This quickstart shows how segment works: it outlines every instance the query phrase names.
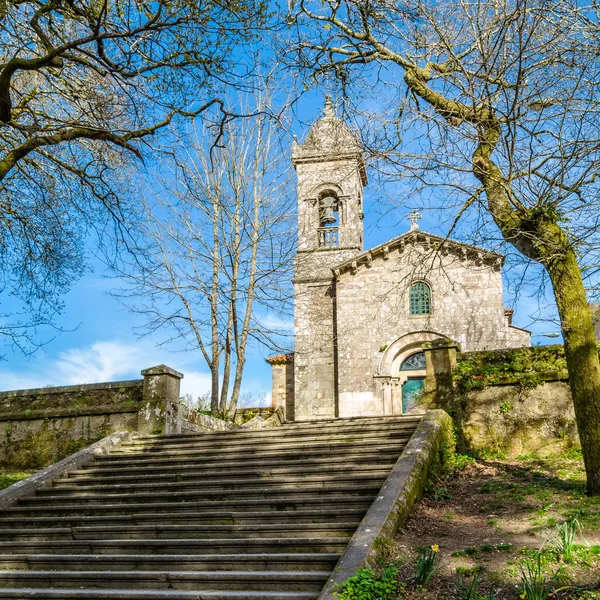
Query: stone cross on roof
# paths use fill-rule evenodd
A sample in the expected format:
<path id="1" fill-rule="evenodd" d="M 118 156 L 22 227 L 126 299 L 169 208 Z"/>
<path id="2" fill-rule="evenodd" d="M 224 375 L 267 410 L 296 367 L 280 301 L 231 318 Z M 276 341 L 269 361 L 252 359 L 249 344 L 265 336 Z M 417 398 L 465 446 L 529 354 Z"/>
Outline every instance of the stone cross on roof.
<path id="1" fill-rule="evenodd" d="M 411 221 L 410 231 L 415 231 L 419 230 L 418 221 L 418 220 L 422 218 L 422 214 L 416 209 L 413 209 L 409 214 L 407 218 Z"/>
<path id="2" fill-rule="evenodd" d="M 331 94 L 327 94 L 326 96 L 324 108 L 324 117 L 329 118 L 333 117 L 335 116 L 333 107 L 332 98 Z"/>

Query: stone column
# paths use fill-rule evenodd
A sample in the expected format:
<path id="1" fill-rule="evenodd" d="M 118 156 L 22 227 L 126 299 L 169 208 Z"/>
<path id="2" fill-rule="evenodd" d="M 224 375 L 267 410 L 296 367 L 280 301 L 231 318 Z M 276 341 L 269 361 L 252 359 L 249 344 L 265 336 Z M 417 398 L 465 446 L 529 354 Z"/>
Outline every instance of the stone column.
<path id="1" fill-rule="evenodd" d="M 453 399 L 453 380 L 452 375 L 457 363 L 457 353 L 460 349 L 457 343 L 441 339 L 424 344 L 423 349 L 425 354 L 427 375 L 425 381 L 424 389 L 426 402 L 433 408 L 442 408 L 446 410 L 451 407 Z"/>
<path id="2" fill-rule="evenodd" d="M 180 384 L 183 374 L 165 365 L 159 365 L 140 371 L 144 378 L 142 404 L 138 414 L 138 432 L 146 434 L 168 433 L 177 433 L 177 421 L 180 393 Z"/>

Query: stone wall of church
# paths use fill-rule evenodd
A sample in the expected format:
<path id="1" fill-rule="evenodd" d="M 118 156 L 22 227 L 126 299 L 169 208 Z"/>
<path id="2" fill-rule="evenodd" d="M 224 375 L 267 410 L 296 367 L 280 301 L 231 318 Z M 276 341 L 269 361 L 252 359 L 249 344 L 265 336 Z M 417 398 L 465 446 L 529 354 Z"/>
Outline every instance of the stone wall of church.
<path id="1" fill-rule="evenodd" d="M 333 302 L 332 285 L 331 281 L 295 283 L 295 343 L 294 360 L 295 380 L 294 384 L 295 394 L 294 415 L 297 420 L 335 417 Z"/>
<path id="2" fill-rule="evenodd" d="M 383 381 L 377 378 L 380 362 L 386 348 L 401 336 L 411 332 L 427 331 L 436 333 L 458 342 L 464 351 L 501 348 L 529 344 L 528 333 L 509 329 L 505 321 L 501 269 L 500 264 L 449 253 L 432 253 L 418 244 L 409 244 L 402 248 L 390 249 L 387 258 L 380 254 L 374 256 L 370 266 L 362 264 L 353 270 L 342 270 L 336 283 L 337 350 L 339 359 L 339 416 L 375 415 L 383 413 Z M 425 281 L 430 285 L 432 293 L 432 315 L 417 317 L 409 315 L 408 289 L 415 280 Z"/>

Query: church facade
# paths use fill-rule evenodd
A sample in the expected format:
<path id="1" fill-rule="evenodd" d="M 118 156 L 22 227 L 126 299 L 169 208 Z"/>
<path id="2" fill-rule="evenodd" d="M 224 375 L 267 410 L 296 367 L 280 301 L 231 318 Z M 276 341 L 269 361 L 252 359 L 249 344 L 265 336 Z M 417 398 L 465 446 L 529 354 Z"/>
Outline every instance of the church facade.
<path id="1" fill-rule="evenodd" d="M 512 311 L 504 308 L 502 280 L 503 255 L 420 231 L 414 217 L 410 231 L 367 251 L 363 243 L 363 191 L 367 178 L 358 137 L 336 116 L 328 98 L 323 117 L 313 125 L 303 144 L 294 141 L 292 159 L 298 178 L 298 245 L 294 274 L 294 353 L 268 359 L 274 370 L 274 405 L 285 404 L 288 417 L 298 420 L 401 414 L 410 410 L 426 375 L 423 346 L 442 339 L 457 342 L 462 351 L 529 346 L 531 333 L 512 325 Z"/>

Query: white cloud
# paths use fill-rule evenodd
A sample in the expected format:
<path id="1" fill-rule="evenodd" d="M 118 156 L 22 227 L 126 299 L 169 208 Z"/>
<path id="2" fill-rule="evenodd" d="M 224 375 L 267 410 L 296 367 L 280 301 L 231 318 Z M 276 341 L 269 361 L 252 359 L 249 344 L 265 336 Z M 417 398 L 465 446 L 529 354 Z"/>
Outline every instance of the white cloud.
<path id="1" fill-rule="evenodd" d="M 198 370 L 198 355 L 181 353 L 175 354 L 156 347 L 149 341 L 102 340 L 86 346 L 71 348 L 59 354 L 56 359 L 42 356 L 26 363 L 19 369 L 0 369 L 0 391 L 42 387 L 115 381 L 141 378 L 140 370 L 160 364 L 165 364 L 183 373 L 184 377 L 181 383 L 181 395 L 190 394 L 195 398 L 209 391 L 211 387 L 211 377 L 209 372 Z M 242 386 L 242 394 L 252 391 L 253 395 L 266 392 L 265 405 L 270 405 L 271 395 L 270 389 L 265 389 L 265 382 L 249 377 Z"/>
<path id="2" fill-rule="evenodd" d="M 183 380 L 181 382 L 181 395 L 191 394 L 194 399 L 207 392 L 211 389 L 211 377 L 209 373 L 190 371 L 185 371 Z"/>
<path id="3" fill-rule="evenodd" d="M 163 363 L 185 373 L 185 365 L 190 359 L 185 360 L 185 355 L 177 355 L 158 349 L 151 342 L 141 341 L 104 340 L 95 342 L 90 345 L 72 348 L 60 353 L 56 358 L 41 356 L 26 363 L 18 369 L 0 368 L 0 390 L 23 389 L 53 385 L 68 385 L 104 382 L 129 379 L 139 379 L 141 370 Z M 200 382 L 203 375 L 201 372 L 189 372 L 193 381 Z"/>
<path id="4" fill-rule="evenodd" d="M 153 366 L 152 360 L 143 344 L 132 344 L 115 341 L 98 341 L 88 347 L 80 348 L 74 348 L 60 354 L 54 365 L 60 379 L 65 384 L 72 384 L 110 381 L 125 377 L 139 377 L 140 370 L 149 366 Z"/>
<path id="5" fill-rule="evenodd" d="M 260 324 L 267 329 L 275 331 L 289 331 L 293 330 L 294 326 L 294 322 L 292 318 L 283 318 L 272 314 L 268 314 L 263 316 L 257 317 Z"/>

